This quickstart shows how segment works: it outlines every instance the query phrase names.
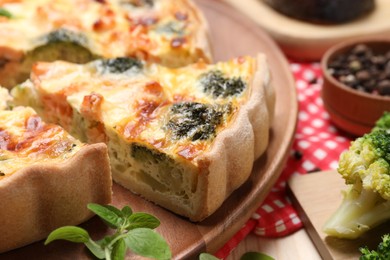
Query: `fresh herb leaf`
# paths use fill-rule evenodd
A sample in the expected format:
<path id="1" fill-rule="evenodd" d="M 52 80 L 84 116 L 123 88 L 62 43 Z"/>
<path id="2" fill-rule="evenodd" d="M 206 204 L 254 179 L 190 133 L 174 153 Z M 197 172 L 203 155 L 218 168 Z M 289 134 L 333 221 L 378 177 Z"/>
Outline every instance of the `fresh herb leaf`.
<path id="1" fill-rule="evenodd" d="M 87 231 L 81 228 L 73 226 L 68 226 L 59 228 L 51 232 L 46 240 L 45 245 L 55 240 L 62 239 L 74 242 L 84 243 L 89 250 L 99 259 L 116 260 L 121 260 L 125 258 L 128 248 L 136 254 L 157 259 L 170 259 L 172 255 L 169 246 L 162 236 L 152 230 L 160 225 L 160 221 L 152 215 L 145 213 L 133 213 L 131 208 L 127 205 L 120 210 L 110 205 L 102 205 L 91 203 L 86 206 L 97 215 L 109 226 L 115 229 L 114 233 L 105 237 L 98 241 L 92 240 Z"/>
<path id="2" fill-rule="evenodd" d="M 78 243 L 83 243 L 88 242 L 90 238 L 88 232 L 85 230 L 81 228 L 73 226 L 65 226 L 57 229 L 50 233 L 48 237 L 45 242 L 45 246 L 46 245 L 55 240 L 59 240 L 60 239 Z"/>
<path id="3" fill-rule="evenodd" d="M 124 217 L 125 216 L 122 211 L 115 207 L 111 205 L 104 205 L 104 207 L 115 213 L 117 215 L 121 217 Z"/>
<path id="4" fill-rule="evenodd" d="M 123 215 L 123 217 L 127 218 L 133 213 L 131 208 L 128 206 L 124 206 L 121 211 Z"/>
<path id="5" fill-rule="evenodd" d="M 105 257 L 105 252 L 104 247 L 100 246 L 99 244 L 94 241 L 90 239 L 89 241 L 85 243 L 86 247 L 90 250 L 90 252 L 94 255 L 99 259 L 104 259 Z"/>
<path id="6" fill-rule="evenodd" d="M 220 259 L 210 254 L 206 253 L 201 253 L 199 257 L 199 260 L 218 260 Z"/>
<path id="7" fill-rule="evenodd" d="M 160 225 L 160 221 L 155 217 L 149 214 L 145 213 L 135 213 L 128 217 L 129 223 L 129 224 L 126 228 L 127 230 L 131 230 L 137 228 L 142 228 L 140 227 L 154 229 Z"/>
<path id="8" fill-rule="evenodd" d="M 125 259 L 126 251 L 127 251 L 127 247 L 125 242 L 122 238 L 121 240 L 118 240 L 114 245 L 111 254 L 111 259 L 114 260 L 121 260 Z"/>
<path id="9" fill-rule="evenodd" d="M 102 239 L 98 241 L 97 242 L 98 245 L 103 248 L 108 246 L 112 242 L 115 237 L 113 236 L 107 236 Z"/>
<path id="10" fill-rule="evenodd" d="M 265 254 L 257 252 L 247 252 L 239 259 L 242 260 L 273 260 L 275 259 Z"/>
<path id="11" fill-rule="evenodd" d="M 8 18 L 12 18 L 13 16 L 9 11 L 3 8 L 0 8 L 0 16 L 3 16 Z"/>
<path id="12" fill-rule="evenodd" d="M 97 215 L 110 227 L 116 229 L 114 228 L 118 228 L 122 225 L 123 219 L 120 217 L 123 215 L 121 211 L 114 207 L 109 205 L 102 205 L 91 203 L 86 206 L 93 212 Z"/>
<path id="13" fill-rule="evenodd" d="M 124 239 L 127 246 L 129 248 L 134 252 L 140 256 L 149 257 L 157 259 L 171 259 L 171 252 L 168 245 L 164 239 L 157 233 L 150 229 L 146 228 L 138 228 L 129 231 Z"/>

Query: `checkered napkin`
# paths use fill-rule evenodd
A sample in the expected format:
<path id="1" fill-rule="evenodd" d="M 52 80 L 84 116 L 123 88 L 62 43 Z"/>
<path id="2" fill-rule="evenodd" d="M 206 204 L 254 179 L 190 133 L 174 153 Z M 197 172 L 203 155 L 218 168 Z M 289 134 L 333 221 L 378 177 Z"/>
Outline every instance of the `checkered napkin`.
<path id="1" fill-rule="evenodd" d="M 284 169 L 278 180 L 262 204 L 245 224 L 215 255 L 219 258 L 225 258 L 248 234 L 252 232 L 257 235 L 265 237 L 281 237 L 292 233 L 302 228 L 302 223 L 286 194 L 286 182 L 292 175 L 303 174 L 323 170 L 337 169 L 340 153 L 348 148 L 353 138 L 346 133 L 335 128 L 329 119 L 329 115 L 324 109 L 320 93 L 322 82 L 322 74 L 319 63 L 298 63 L 290 62 L 290 67 L 296 81 L 296 86 L 298 99 L 299 109 L 297 129 L 288 160 Z"/>

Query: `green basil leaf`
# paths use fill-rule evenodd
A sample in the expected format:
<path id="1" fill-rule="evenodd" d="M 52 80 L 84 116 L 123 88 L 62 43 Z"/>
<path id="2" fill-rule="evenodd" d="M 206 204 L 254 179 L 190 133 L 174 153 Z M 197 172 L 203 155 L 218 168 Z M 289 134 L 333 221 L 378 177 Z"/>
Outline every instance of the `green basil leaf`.
<path id="1" fill-rule="evenodd" d="M 0 8 L 0 16 L 3 16 L 8 18 L 12 18 L 13 16 L 10 12 L 3 8 Z"/>
<path id="2" fill-rule="evenodd" d="M 46 245 L 51 242 L 55 240 L 60 240 L 58 239 L 67 240 L 72 242 L 83 243 L 88 242 L 90 238 L 87 231 L 79 227 L 73 226 L 65 226 L 57 229 L 51 232 L 47 238 L 44 244 Z"/>
<path id="3" fill-rule="evenodd" d="M 91 239 L 87 242 L 85 242 L 86 247 L 90 250 L 90 252 L 94 255 L 99 259 L 104 259 L 105 257 L 105 252 L 102 246 L 101 246 L 92 240 Z"/>
<path id="4" fill-rule="evenodd" d="M 108 205 L 101 205 L 93 203 L 91 203 L 87 205 L 88 209 L 89 209 L 97 215 L 110 227 L 115 229 L 116 228 L 120 227 L 123 221 L 122 217 L 121 219 L 122 212 L 115 208 L 115 207 Z M 120 215 L 118 215 L 118 212 L 120 212 Z"/>
<path id="5" fill-rule="evenodd" d="M 129 248 L 136 254 L 141 256 L 153 258 L 158 259 L 171 259 L 172 255 L 168 244 L 159 234 L 152 230 L 147 228 L 138 228 L 129 231 L 124 239 L 127 246 Z"/>
<path id="6" fill-rule="evenodd" d="M 103 248 L 103 247 L 107 247 L 115 237 L 116 236 L 107 236 L 102 239 L 96 242 L 98 244 Z"/>
<path id="7" fill-rule="evenodd" d="M 127 218 L 128 217 L 133 213 L 131 208 L 128 206 L 124 206 L 121 211 L 123 214 L 123 216 Z"/>
<path id="8" fill-rule="evenodd" d="M 119 239 L 113 246 L 113 248 L 111 254 L 111 259 L 114 260 L 121 260 L 125 259 L 126 251 L 127 251 L 127 247 L 125 242 L 123 239 Z"/>
<path id="9" fill-rule="evenodd" d="M 153 229 L 159 226 L 160 225 L 160 221 L 155 217 L 149 214 L 145 213 L 137 212 L 138 213 L 133 213 L 128 219 L 129 224 L 128 225 L 126 228 L 127 230 L 131 230 L 137 228 L 148 228 Z"/>
<path id="10" fill-rule="evenodd" d="M 210 254 L 206 253 L 201 253 L 199 257 L 199 260 L 218 260 L 220 259 Z"/>
<path id="11" fill-rule="evenodd" d="M 115 207 L 111 205 L 107 205 L 103 206 L 110 210 L 114 212 L 116 212 L 114 213 L 121 217 L 125 216 L 122 211 Z"/>
<path id="12" fill-rule="evenodd" d="M 124 216 L 123 212 L 114 206 L 110 205 L 102 205 L 91 203 L 89 204 L 98 205 L 107 209 L 113 212 L 120 217 L 123 217 Z"/>
<path id="13" fill-rule="evenodd" d="M 275 259 L 265 254 L 257 252 L 247 252 L 239 259 L 242 260 L 273 260 Z"/>

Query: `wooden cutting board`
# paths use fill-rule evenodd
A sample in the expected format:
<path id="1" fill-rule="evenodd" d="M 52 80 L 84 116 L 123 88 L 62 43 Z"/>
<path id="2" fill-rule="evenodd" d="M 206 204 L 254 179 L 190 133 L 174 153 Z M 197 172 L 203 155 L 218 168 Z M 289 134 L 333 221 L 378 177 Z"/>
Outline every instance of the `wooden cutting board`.
<path id="1" fill-rule="evenodd" d="M 332 259 L 337 260 L 358 259 L 360 255 L 359 247 L 366 245 L 371 249 L 375 249 L 381 240 L 381 236 L 386 233 L 390 233 L 390 221 L 370 231 L 360 238 L 353 240 L 340 239 L 326 236 L 322 231 L 322 227 L 331 214 L 335 211 L 341 202 L 342 198 L 341 190 L 345 189 L 344 181 L 336 171 L 328 171 L 302 175 L 293 176 L 288 183 L 288 190 L 291 196 L 294 205 L 305 226 L 307 232 L 324 260 Z"/>
<path id="2" fill-rule="evenodd" d="M 252 19 L 264 30 L 270 34 L 276 41 L 287 55 L 295 59 L 314 60 L 319 60 L 327 49 L 331 46 L 341 41 L 351 38 L 366 35 L 385 35 L 390 33 L 390 0 L 376 0 L 376 9 L 368 15 L 356 20 L 347 23 L 335 25 L 316 24 L 302 21 L 290 18 L 272 9 L 262 0 L 225 0 Z"/>

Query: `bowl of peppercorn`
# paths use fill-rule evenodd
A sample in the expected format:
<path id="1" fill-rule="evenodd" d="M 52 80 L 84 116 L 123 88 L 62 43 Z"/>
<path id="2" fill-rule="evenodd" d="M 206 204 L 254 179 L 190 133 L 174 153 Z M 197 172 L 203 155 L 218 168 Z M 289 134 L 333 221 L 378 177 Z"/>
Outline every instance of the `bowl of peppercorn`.
<path id="1" fill-rule="evenodd" d="M 333 123 L 339 128 L 355 136 L 361 136 L 371 130 L 375 123 L 385 111 L 390 111 L 390 38 L 361 38 L 344 41 L 330 48 L 324 55 L 321 61 L 321 65 L 324 80 L 321 93 L 324 105 Z"/>

